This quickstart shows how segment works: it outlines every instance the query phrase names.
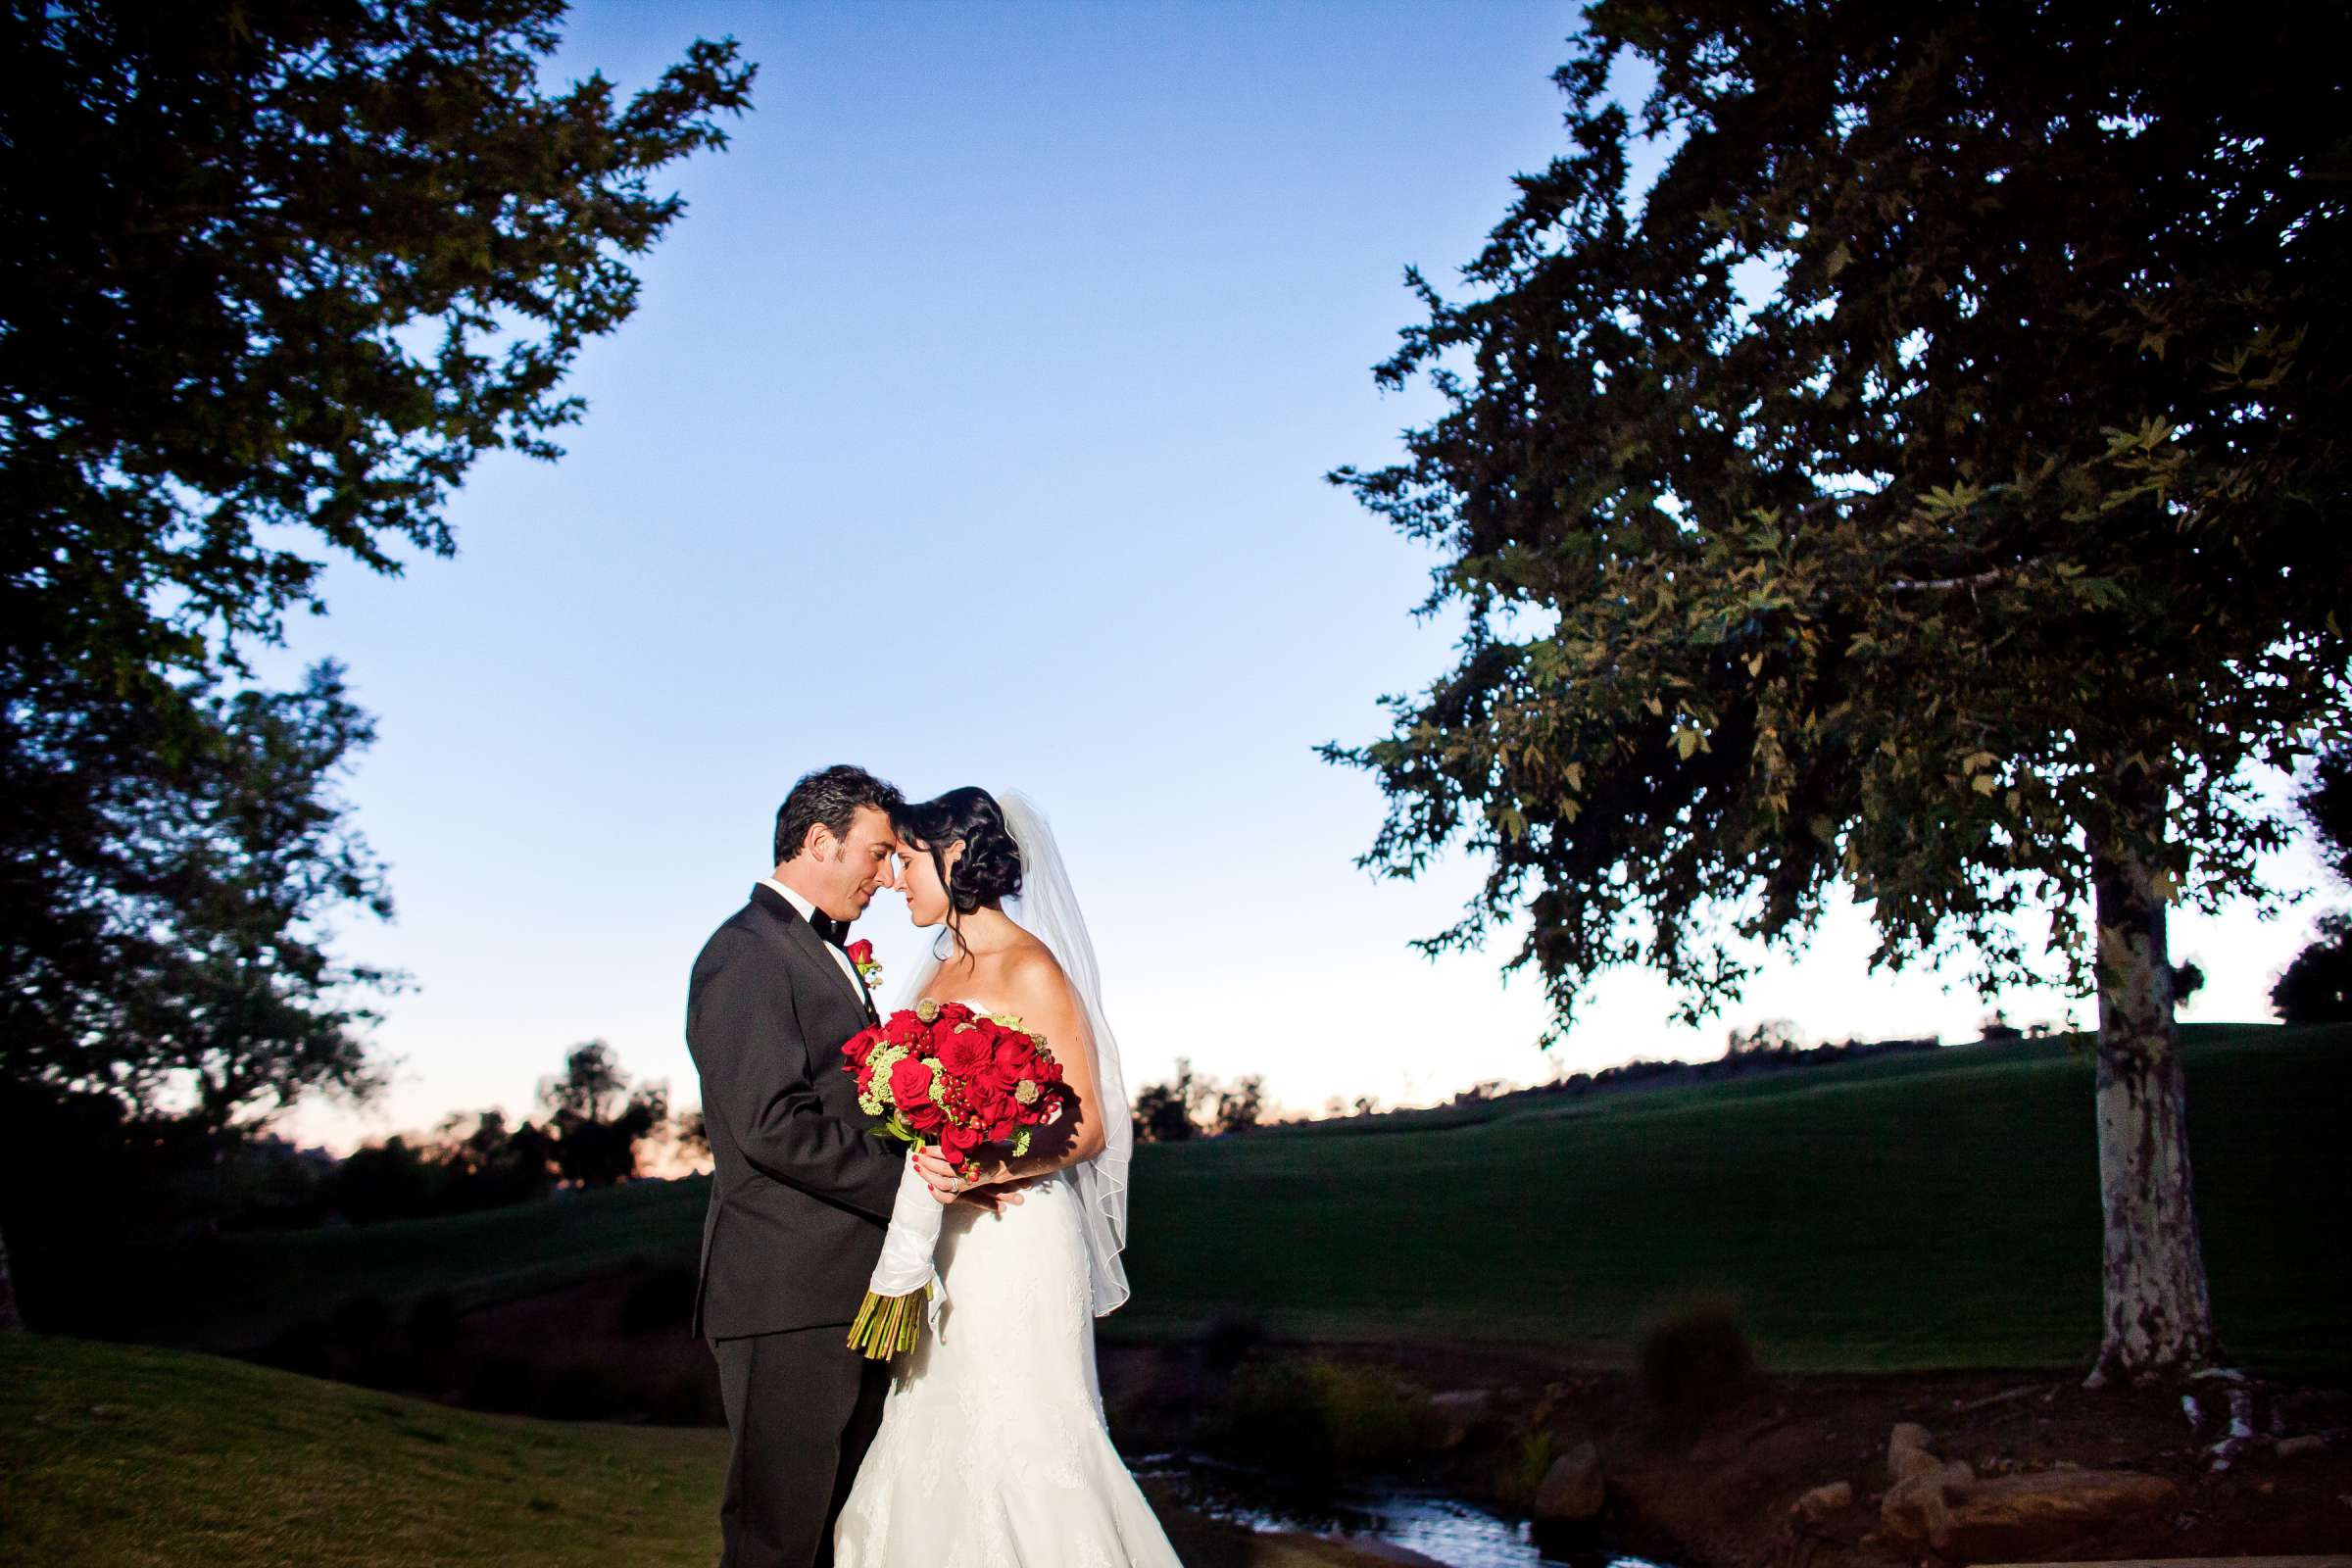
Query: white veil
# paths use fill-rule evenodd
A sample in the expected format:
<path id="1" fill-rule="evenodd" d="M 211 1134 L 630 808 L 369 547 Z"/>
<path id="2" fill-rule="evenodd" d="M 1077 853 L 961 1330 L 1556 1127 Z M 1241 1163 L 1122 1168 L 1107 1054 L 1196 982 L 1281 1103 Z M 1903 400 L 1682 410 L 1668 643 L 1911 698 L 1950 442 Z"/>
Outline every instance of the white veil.
<path id="1" fill-rule="evenodd" d="M 1129 1298 L 1130 1290 L 1121 1258 L 1127 1233 L 1128 1170 L 1132 1158 L 1133 1130 L 1117 1047 L 1102 1010 L 1099 967 L 1080 908 L 1051 830 L 1038 805 L 1022 794 L 992 791 L 1021 857 L 1022 891 L 1003 904 L 1004 913 L 1049 947 L 1082 1005 L 1094 1047 L 1097 1113 L 1103 1117 L 1105 1145 L 1093 1159 L 1064 1168 L 1079 1201 L 1082 1230 L 1090 1258 L 1092 1309 L 1097 1317 L 1111 1313 Z M 941 964 L 927 955 L 894 1003 L 894 1007 L 912 1007 Z"/>

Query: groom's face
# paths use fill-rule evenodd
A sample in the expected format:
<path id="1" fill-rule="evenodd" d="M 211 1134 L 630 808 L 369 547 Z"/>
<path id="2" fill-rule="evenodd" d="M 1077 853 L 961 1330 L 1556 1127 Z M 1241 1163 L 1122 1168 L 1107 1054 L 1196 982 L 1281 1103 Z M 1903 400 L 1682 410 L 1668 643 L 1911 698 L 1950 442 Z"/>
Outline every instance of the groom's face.
<path id="1" fill-rule="evenodd" d="M 887 813 L 872 807 L 858 807 L 846 837 L 834 841 L 821 832 L 813 836 L 815 858 L 822 874 L 824 896 L 812 899 L 824 912 L 836 919 L 853 920 L 862 913 L 876 890 L 892 884 L 892 854 L 898 846 Z"/>

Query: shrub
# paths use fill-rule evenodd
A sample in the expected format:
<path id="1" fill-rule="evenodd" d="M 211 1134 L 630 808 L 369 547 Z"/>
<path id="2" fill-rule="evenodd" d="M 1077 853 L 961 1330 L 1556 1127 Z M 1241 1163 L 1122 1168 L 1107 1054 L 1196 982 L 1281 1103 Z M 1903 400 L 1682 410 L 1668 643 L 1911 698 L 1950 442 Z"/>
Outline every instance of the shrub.
<path id="1" fill-rule="evenodd" d="M 605 1366 L 593 1362 L 573 1361 L 542 1381 L 531 1413 L 551 1420 L 606 1420 L 631 1413 L 632 1392 Z"/>
<path id="2" fill-rule="evenodd" d="M 700 1426 L 720 1424 L 723 1420 L 723 1409 L 713 1374 L 681 1372 L 666 1381 L 648 1402 L 646 1413 L 649 1419 L 658 1424 L 673 1426 Z"/>
<path id="3" fill-rule="evenodd" d="M 417 1393 L 427 1390 L 428 1380 L 423 1362 L 416 1352 L 401 1347 L 387 1347 L 367 1351 L 355 1359 L 348 1374 L 349 1381 L 363 1387 L 389 1392 Z"/>
<path id="4" fill-rule="evenodd" d="M 1553 1438 L 1548 1428 L 1524 1435 L 1505 1460 L 1496 1484 L 1497 1494 L 1508 1503 L 1521 1508 L 1531 1507 L 1555 1456 Z"/>
<path id="5" fill-rule="evenodd" d="M 313 1316 L 304 1318 L 280 1332 L 265 1345 L 257 1357 L 263 1364 L 308 1376 L 324 1378 L 331 1375 L 333 1335 L 325 1319 Z"/>
<path id="6" fill-rule="evenodd" d="M 502 1413 L 518 1413 L 531 1408 L 537 1396 L 538 1370 L 524 1358 L 509 1353 L 499 1353 L 484 1358 L 472 1368 L 460 1401 L 469 1408 Z"/>
<path id="7" fill-rule="evenodd" d="M 1428 1449 L 1436 1436 L 1425 1395 L 1376 1368 L 1318 1359 L 1285 1359 L 1248 1363 L 1240 1368 L 1204 1422 L 1205 1442 L 1233 1457 L 1315 1481 L 1392 1465 Z"/>
<path id="8" fill-rule="evenodd" d="M 409 1347 L 419 1351 L 445 1350 L 455 1346 L 460 1334 L 460 1316 L 453 1294 L 445 1289 L 436 1289 L 419 1297 L 413 1302 L 408 1315 L 405 1332 Z"/>
<path id="9" fill-rule="evenodd" d="M 392 1313 L 382 1295 L 372 1292 L 362 1292 L 346 1298 L 335 1306 L 329 1320 L 329 1334 L 333 1344 L 344 1348 L 361 1349 L 370 1347 L 389 1325 Z"/>
<path id="10" fill-rule="evenodd" d="M 1262 1326 L 1253 1319 L 1236 1315 L 1228 1315 L 1213 1322 L 1206 1331 L 1202 1343 L 1202 1369 L 1213 1376 L 1231 1372 L 1266 1343 L 1267 1336 Z"/>
<path id="11" fill-rule="evenodd" d="M 688 1263 L 673 1261 L 657 1266 L 631 1280 L 618 1307 L 617 1326 L 621 1334 L 633 1337 L 684 1328 L 691 1324 L 698 1282 L 696 1269 Z"/>
<path id="12" fill-rule="evenodd" d="M 1694 1423 L 1737 1402 L 1745 1393 L 1754 1369 L 1754 1355 L 1736 1309 L 1728 1300 L 1700 1298 L 1669 1311 L 1645 1334 L 1640 1351 L 1642 1390 L 1656 1413 L 1678 1426 Z"/>

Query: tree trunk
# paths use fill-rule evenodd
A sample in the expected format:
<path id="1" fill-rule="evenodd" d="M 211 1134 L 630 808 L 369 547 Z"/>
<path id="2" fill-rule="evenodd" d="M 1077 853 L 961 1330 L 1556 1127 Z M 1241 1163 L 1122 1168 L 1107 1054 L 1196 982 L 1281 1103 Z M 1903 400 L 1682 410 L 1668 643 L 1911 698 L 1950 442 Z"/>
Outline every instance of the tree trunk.
<path id="1" fill-rule="evenodd" d="M 17 1333 L 24 1329 L 17 1304 L 4 1235 L 0 1235 L 0 1333 Z"/>
<path id="2" fill-rule="evenodd" d="M 2095 1101 L 2104 1231 L 2102 1346 L 2087 1386 L 2195 1369 L 2213 1362 L 2217 1349 L 2186 1144 L 2183 1080 L 2175 1031 L 2173 979 L 2166 940 L 2166 901 L 2156 888 L 2147 855 L 2135 849 L 2093 851 L 2099 1009 Z"/>

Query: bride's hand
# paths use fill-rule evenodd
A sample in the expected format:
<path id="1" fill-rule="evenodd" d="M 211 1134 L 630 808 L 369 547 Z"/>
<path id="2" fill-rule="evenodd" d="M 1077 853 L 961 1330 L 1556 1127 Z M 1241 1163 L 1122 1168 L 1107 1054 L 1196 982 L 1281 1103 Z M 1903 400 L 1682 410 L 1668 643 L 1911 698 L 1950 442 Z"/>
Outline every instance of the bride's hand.
<path id="1" fill-rule="evenodd" d="M 910 1159 L 932 1198 L 944 1206 L 954 1203 L 974 1184 L 966 1181 L 935 1148 L 921 1147 L 911 1152 Z"/>

